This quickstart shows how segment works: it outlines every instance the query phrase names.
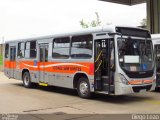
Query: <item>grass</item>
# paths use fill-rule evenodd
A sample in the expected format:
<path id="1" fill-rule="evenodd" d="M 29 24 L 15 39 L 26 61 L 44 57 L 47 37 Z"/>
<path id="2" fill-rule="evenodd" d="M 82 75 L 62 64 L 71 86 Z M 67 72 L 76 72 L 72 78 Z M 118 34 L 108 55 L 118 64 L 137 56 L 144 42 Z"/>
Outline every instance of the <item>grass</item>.
<path id="1" fill-rule="evenodd" d="M 4 65 L 3 64 L 3 57 L 4 56 L 0 55 L 0 66 Z"/>

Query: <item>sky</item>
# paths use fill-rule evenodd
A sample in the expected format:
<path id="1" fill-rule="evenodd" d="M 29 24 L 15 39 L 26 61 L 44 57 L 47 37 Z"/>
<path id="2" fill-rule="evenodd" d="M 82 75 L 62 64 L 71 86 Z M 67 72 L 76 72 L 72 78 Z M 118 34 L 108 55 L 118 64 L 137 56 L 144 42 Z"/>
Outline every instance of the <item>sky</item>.
<path id="1" fill-rule="evenodd" d="M 26 38 L 34 36 L 48 35 L 60 32 L 67 31 L 73 31 L 78 29 L 82 29 L 79 21 L 83 19 L 84 21 L 89 22 L 96 18 L 95 12 L 99 12 L 98 13 L 102 22 L 102 25 L 110 24 L 117 25 L 121 25 L 138 26 L 144 17 L 146 19 L 146 3 L 132 6 L 104 2 L 96 0 L 0 0 L 0 41 L 5 40 L 10 40 L 15 39 Z"/>

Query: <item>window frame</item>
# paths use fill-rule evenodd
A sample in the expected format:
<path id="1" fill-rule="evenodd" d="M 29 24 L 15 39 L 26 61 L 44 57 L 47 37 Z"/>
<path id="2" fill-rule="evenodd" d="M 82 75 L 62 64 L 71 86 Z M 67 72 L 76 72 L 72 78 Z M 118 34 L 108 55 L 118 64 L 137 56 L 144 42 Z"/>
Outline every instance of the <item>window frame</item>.
<path id="1" fill-rule="evenodd" d="M 22 59 L 25 58 L 25 43 L 27 42 L 18 42 L 17 53 L 17 57 L 18 59 Z M 20 43 L 24 43 L 24 49 L 22 49 L 20 47 L 21 52 L 23 50 L 24 52 L 24 56 L 23 57 L 19 57 L 19 44 L 22 44 Z"/>
<path id="2" fill-rule="evenodd" d="M 6 43 L 5 46 L 5 54 L 4 55 L 5 59 L 9 59 L 9 43 Z M 8 50 L 6 50 L 6 46 L 8 45 Z M 8 55 L 8 56 L 7 57 L 7 55 Z"/>
<path id="3" fill-rule="evenodd" d="M 25 42 L 25 46 L 24 53 L 25 51 L 24 56 L 25 54 L 24 58 L 31 59 L 33 59 L 37 58 L 37 40 L 30 40 L 32 41 L 27 41 Z M 32 50 L 36 50 L 36 53 L 35 57 L 31 57 L 31 54 L 28 55 L 30 56 L 28 57 L 26 57 L 26 50 L 29 50 L 29 52 L 30 53 L 30 51 Z M 26 48 L 26 44 L 29 43 L 31 44 L 31 42 L 35 42 L 36 44 L 35 43 L 35 48 L 36 49 L 31 49 L 31 46 L 30 45 L 30 49 L 27 49 Z"/>
<path id="4" fill-rule="evenodd" d="M 94 52 L 93 53 L 94 49 L 94 44 L 93 35 L 91 34 L 84 34 L 80 35 L 76 35 L 72 36 L 71 41 L 70 45 L 71 43 L 70 48 L 70 57 L 73 59 L 86 59 L 84 60 L 88 59 L 92 59 L 94 55 L 93 56 Z M 91 50 L 92 54 L 91 52 L 91 57 L 85 57 L 87 58 L 79 57 L 72 57 L 72 53 L 71 55 L 72 51 L 72 48 L 76 48 L 77 47 L 72 47 L 72 38 L 75 37 L 81 37 L 82 36 L 90 36 L 91 37 L 92 45 L 92 49 Z"/>
<path id="5" fill-rule="evenodd" d="M 69 36 L 65 36 L 63 37 L 59 37 L 53 38 L 52 43 L 52 58 L 55 59 L 65 59 L 63 60 L 68 59 L 70 58 L 70 54 L 71 44 L 71 37 Z M 54 57 L 53 55 L 54 45 L 54 41 L 57 39 L 64 39 L 65 38 L 69 38 L 69 42 L 67 43 L 69 43 L 69 47 L 56 47 L 59 48 L 68 48 L 69 49 L 68 53 L 68 57 L 66 58 Z"/>

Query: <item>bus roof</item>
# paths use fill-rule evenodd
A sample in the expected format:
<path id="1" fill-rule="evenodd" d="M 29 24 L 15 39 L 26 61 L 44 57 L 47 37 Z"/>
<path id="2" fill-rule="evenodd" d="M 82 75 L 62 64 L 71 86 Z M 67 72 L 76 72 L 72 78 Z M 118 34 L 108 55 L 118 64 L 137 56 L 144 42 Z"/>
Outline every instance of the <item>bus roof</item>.
<path id="1" fill-rule="evenodd" d="M 151 36 L 153 41 L 154 40 L 158 40 L 159 39 L 160 41 L 160 34 L 153 34 Z"/>
<path id="2" fill-rule="evenodd" d="M 42 39 L 46 39 L 60 37 L 70 36 L 77 35 L 88 34 L 102 32 L 114 33 L 116 32 L 115 28 L 118 27 L 128 28 L 143 29 L 141 28 L 136 27 L 124 26 L 120 26 L 106 25 L 107 26 L 99 27 L 89 28 L 78 30 L 73 31 L 69 32 L 61 33 L 57 33 L 50 35 L 42 36 L 38 36 L 26 38 L 12 40 L 8 40 L 4 42 L 6 43 L 13 42 L 26 41 L 35 40 L 40 39 L 38 40 Z"/>
<path id="3" fill-rule="evenodd" d="M 160 44 L 160 34 L 152 34 L 151 37 L 152 37 L 152 41 L 154 45 L 159 44 Z"/>

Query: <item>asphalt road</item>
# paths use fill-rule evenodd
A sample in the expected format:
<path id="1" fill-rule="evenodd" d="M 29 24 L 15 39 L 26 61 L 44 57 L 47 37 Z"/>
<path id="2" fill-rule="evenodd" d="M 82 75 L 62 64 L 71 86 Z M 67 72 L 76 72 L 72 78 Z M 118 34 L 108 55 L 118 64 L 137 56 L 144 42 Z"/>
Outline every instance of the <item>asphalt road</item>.
<path id="1" fill-rule="evenodd" d="M 2 114 L 6 113 L 31 114 L 65 114 L 126 114 L 147 113 L 152 114 L 150 113 L 156 114 L 154 113 L 160 114 L 160 92 L 148 92 L 136 94 L 122 96 L 114 97 L 116 96 L 101 95 L 95 94 L 92 99 L 85 99 L 79 98 L 76 91 L 74 90 L 67 89 L 55 87 L 42 87 L 40 86 L 36 88 L 32 89 L 23 88 L 22 81 L 11 79 L 7 79 L 1 71 L 0 73 L 0 113 Z"/>

